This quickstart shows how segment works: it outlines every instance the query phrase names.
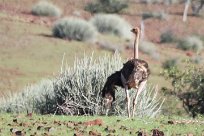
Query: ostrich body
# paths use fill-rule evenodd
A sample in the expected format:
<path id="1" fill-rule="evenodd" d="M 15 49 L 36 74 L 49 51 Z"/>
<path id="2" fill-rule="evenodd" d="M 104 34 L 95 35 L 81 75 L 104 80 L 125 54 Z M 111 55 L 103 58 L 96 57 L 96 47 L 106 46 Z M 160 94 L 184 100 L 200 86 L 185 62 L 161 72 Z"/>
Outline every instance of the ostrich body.
<path id="1" fill-rule="evenodd" d="M 137 99 L 139 95 L 143 89 L 149 76 L 150 72 L 147 62 L 138 58 L 139 30 L 139 28 L 136 28 L 131 30 L 135 35 L 134 48 L 134 58 L 129 60 L 125 63 L 120 71 L 117 71 L 108 77 L 106 82 L 102 90 L 102 96 L 104 99 L 104 104 L 106 109 L 110 109 L 111 105 L 112 107 L 112 102 L 115 101 L 115 94 L 116 86 L 118 86 L 124 88 L 126 93 L 127 107 L 128 116 L 129 118 L 131 117 L 130 108 L 130 102 L 129 89 L 133 88 L 137 89 L 137 90 L 136 94 L 133 100 L 133 108 L 132 115 L 134 118 L 134 111 L 135 113 Z M 136 43 L 136 48 L 135 46 Z"/>

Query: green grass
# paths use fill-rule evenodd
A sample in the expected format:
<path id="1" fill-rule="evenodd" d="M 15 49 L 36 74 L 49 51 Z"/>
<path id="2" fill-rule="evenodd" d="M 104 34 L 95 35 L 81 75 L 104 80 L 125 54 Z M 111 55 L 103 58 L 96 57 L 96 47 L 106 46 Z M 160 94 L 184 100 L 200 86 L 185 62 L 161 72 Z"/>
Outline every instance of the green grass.
<path id="1" fill-rule="evenodd" d="M 118 135 L 126 135 L 124 136 L 132 135 L 136 135 L 138 131 L 145 132 L 149 135 L 152 134 L 152 129 L 157 129 L 164 132 L 165 136 L 176 135 L 185 135 L 189 134 L 198 135 L 204 135 L 204 129 L 202 125 L 202 118 L 199 119 L 199 122 L 195 123 L 191 123 L 195 120 L 188 118 L 181 118 L 175 117 L 171 118 L 167 117 L 161 117 L 153 119 L 143 118 L 138 118 L 130 119 L 119 117 L 114 116 L 110 117 L 94 116 L 65 116 L 41 115 L 33 115 L 32 117 L 28 117 L 24 114 L 17 115 L 7 114 L 1 114 L 0 130 L 0 135 L 3 134 L 4 136 L 11 135 L 10 129 L 15 129 L 24 133 L 26 132 L 26 135 L 46 135 L 44 134 L 53 135 L 72 135 L 76 133 L 80 133 L 84 135 L 88 135 L 90 131 L 98 132 L 103 135 L 109 135 L 107 134 Z M 83 122 L 90 121 L 96 119 L 101 119 L 103 122 L 101 126 L 88 126 L 82 125 Z M 168 121 L 187 121 L 189 120 L 192 122 L 188 124 L 186 123 L 174 124 L 169 124 Z M 111 130 L 116 132 L 110 132 Z M 81 122 L 82 124 L 77 124 Z"/>

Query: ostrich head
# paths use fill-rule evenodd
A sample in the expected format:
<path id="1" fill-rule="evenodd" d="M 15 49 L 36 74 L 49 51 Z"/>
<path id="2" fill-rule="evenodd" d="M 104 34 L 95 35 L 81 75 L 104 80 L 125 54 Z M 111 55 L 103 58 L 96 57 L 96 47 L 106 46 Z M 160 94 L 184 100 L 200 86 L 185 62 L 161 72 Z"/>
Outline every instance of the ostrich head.
<path id="1" fill-rule="evenodd" d="M 104 88 L 102 90 L 103 103 L 106 109 L 110 109 L 112 105 L 113 101 L 115 101 L 115 87 L 112 85 L 107 85 L 109 86 L 104 86 Z"/>
<path id="2" fill-rule="evenodd" d="M 140 31 L 141 30 L 137 27 L 134 28 L 130 31 L 132 32 L 137 36 L 139 36 Z"/>

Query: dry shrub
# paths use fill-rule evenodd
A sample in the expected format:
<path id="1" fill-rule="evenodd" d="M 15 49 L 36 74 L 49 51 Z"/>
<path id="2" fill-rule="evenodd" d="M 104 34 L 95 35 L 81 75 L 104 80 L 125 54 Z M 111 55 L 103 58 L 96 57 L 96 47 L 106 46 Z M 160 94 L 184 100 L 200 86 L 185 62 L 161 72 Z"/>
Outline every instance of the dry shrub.
<path id="1" fill-rule="evenodd" d="M 122 18 L 121 17 L 117 15 L 107 14 L 98 14 L 96 15 L 90 20 L 100 33 L 107 34 L 113 34 L 117 36 L 121 37 L 125 39 L 129 39 L 128 40 L 132 39 L 132 35 L 133 36 L 131 32 L 130 31 L 132 28 L 130 24 Z"/>
<path id="2" fill-rule="evenodd" d="M 59 17 L 61 14 L 61 10 L 53 4 L 47 1 L 41 1 L 39 2 L 32 7 L 32 11 L 31 11 L 33 15 L 42 16 L 54 16 Z"/>
<path id="3" fill-rule="evenodd" d="M 54 25 L 52 31 L 54 36 L 56 37 L 63 38 L 71 40 L 86 41 L 94 41 L 96 37 L 97 32 L 94 26 L 90 23 L 82 19 L 76 18 L 65 18 L 58 20 Z"/>
<path id="4" fill-rule="evenodd" d="M 145 12 L 142 14 L 142 18 L 145 19 L 154 18 L 162 20 L 164 20 L 168 18 L 168 14 L 162 11 L 160 12 Z"/>
<path id="5" fill-rule="evenodd" d="M 98 13 L 102 12 L 107 13 L 118 13 L 129 6 L 126 3 L 128 2 L 125 0 L 96 0 L 96 1 L 88 3 L 85 7 L 85 11 L 86 10 L 92 13 Z"/>
<path id="6" fill-rule="evenodd" d="M 184 50 L 192 50 L 197 52 L 201 52 L 199 51 L 203 50 L 203 42 L 199 37 L 195 36 L 189 36 L 187 37 L 186 37 L 180 40 L 178 44 L 177 43 L 177 48 Z"/>
<path id="7" fill-rule="evenodd" d="M 160 36 L 160 42 L 163 43 L 171 43 L 177 41 L 176 37 L 175 36 L 171 30 L 166 30 L 168 31 L 164 31 Z"/>

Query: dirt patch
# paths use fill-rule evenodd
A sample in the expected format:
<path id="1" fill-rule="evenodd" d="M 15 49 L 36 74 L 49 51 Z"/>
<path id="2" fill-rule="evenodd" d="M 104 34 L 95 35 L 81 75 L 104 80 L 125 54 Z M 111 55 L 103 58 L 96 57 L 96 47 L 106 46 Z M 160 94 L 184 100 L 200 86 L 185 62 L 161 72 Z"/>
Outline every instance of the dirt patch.
<path id="1" fill-rule="evenodd" d="M 95 119 L 95 120 L 84 122 L 83 121 L 83 125 L 88 126 L 92 126 L 96 125 L 100 126 L 104 124 L 102 119 Z"/>
<path id="2" fill-rule="evenodd" d="M 3 76 L 1 75 L 13 76 L 11 75 L 18 76 L 25 76 L 25 74 L 18 69 L 16 68 L 11 69 L 7 68 L 0 67 L 0 75 Z"/>

